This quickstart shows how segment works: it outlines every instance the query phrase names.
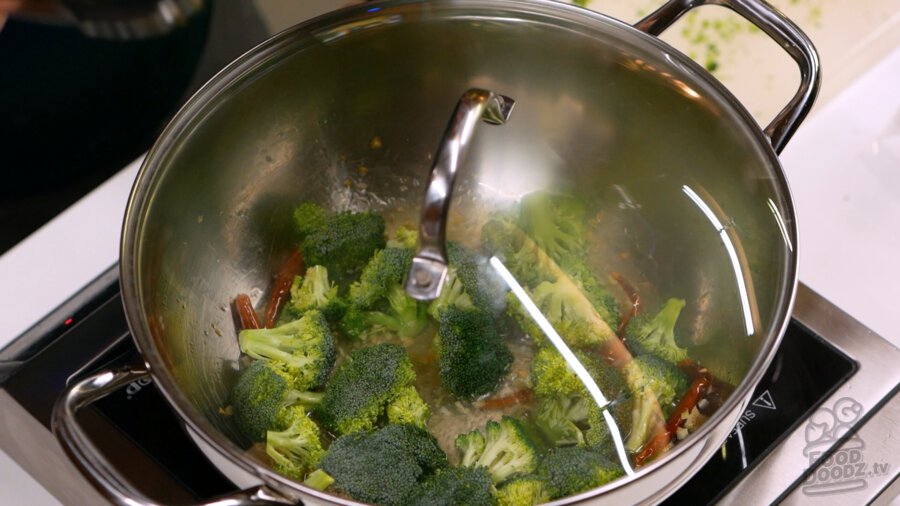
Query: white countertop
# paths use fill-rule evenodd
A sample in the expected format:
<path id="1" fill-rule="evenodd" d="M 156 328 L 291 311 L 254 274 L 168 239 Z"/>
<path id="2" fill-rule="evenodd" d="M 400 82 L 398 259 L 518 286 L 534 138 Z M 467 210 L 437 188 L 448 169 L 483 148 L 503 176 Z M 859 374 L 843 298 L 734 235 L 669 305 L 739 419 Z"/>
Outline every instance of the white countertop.
<path id="1" fill-rule="evenodd" d="M 823 99 L 781 156 L 799 210 L 801 280 L 900 348 L 900 318 L 893 312 L 900 281 L 900 164 L 900 94 L 896 91 L 900 76 L 900 47 L 896 30 L 875 30 L 865 33 L 866 45 L 845 50 L 834 72 L 829 73 L 830 61 L 823 55 L 825 78 Z M 5 314 L 0 320 L 0 349 L 117 261 L 120 228 L 128 193 L 140 163 L 139 159 L 0 258 L 0 304 Z M 59 504 L 0 451 L 0 503 L 42 505 Z M 846 5 L 889 5 L 900 14 L 900 2 L 894 0 Z M 899 17 L 884 18 L 881 27 L 897 28 Z M 767 104 L 759 107 L 761 117 L 769 117 Z M 809 30 L 815 42 L 817 28 Z"/>

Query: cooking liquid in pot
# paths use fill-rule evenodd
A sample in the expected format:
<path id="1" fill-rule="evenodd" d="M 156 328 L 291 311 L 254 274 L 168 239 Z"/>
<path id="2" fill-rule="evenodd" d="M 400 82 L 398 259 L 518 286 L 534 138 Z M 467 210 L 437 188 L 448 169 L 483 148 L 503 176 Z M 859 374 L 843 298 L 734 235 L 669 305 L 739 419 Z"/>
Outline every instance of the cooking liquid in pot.
<path id="1" fill-rule="evenodd" d="M 447 454 L 452 465 L 459 465 L 459 454 L 454 443 L 458 435 L 483 428 L 487 422 L 509 415 L 529 423 L 535 423 L 537 402 L 532 390 L 531 368 L 537 345 L 507 314 L 496 316 L 505 321 L 498 326 L 513 357 L 509 372 L 493 392 L 474 400 L 458 399 L 442 383 L 439 374 L 439 361 L 436 345 L 437 323 L 430 319 L 427 328 L 414 338 L 403 338 L 387 332 L 374 335 L 363 341 L 348 339 L 335 328 L 334 335 L 338 350 L 336 370 L 352 350 L 381 343 L 395 343 L 405 348 L 412 361 L 417 375 L 415 388 L 431 410 L 426 427 Z M 586 223 L 587 235 L 586 251 L 590 266 L 616 299 L 621 315 L 622 329 L 634 313 L 655 313 L 666 296 L 679 297 L 676 293 L 660 294 L 643 269 L 649 269 L 652 275 L 658 274 L 653 244 L 664 239 L 645 220 L 638 209 L 621 204 L 628 198 L 623 187 L 612 187 L 605 205 L 591 209 Z M 466 237 L 465 246 L 480 253 L 479 232 L 489 212 L 481 212 L 476 202 L 469 202 L 465 212 L 454 214 L 450 231 L 451 237 Z M 704 385 L 700 402 L 702 421 L 711 416 L 734 387 L 716 378 L 714 388 Z M 667 447 L 687 435 L 687 430 L 672 435 L 670 443 L 657 448 L 654 454 L 647 453 L 652 442 L 648 440 L 642 449 L 629 455 L 630 465 L 640 465 L 663 453 Z M 401 225 L 409 228 L 414 221 L 409 212 L 386 214 L 388 237 Z M 613 403 L 629 399 L 631 395 L 627 389 L 612 391 L 596 379 L 605 397 Z M 624 242 L 615 248 L 601 239 L 614 232 L 621 236 L 622 229 L 627 230 Z M 698 325 L 696 319 L 703 319 L 703 311 L 693 310 L 694 323 L 679 322 L 677 334 Z M 681 366 L 691 379 L 697 378 L 698 364 L 692 360 Z M 688 397 L 690 392 L 682 392 L 672 402 L 662 407 L 666 414 L 675 409 L 682 396 Z M 266 461 L 264 443 L 255 446 L 251 452 Z M 327 447 L 336 437 L 323 428 L 323 441 Z M 697 340 L 679 337 L 679 344 L 686 346 Z M 629 434 L 626 427 L 620 427 L 621 439 L 627 441 Z M 465 189 L 459 198 L 466 201 L 473 196 Z M 340 295 L 346 295 L 348 282 L 345 278 Z M 698 402 L 695 397 L 689 408 L 696 411 Z M 636 251 L 644 252 L 646 258 L 634 258 Z M 552 448 L 553 444 L 543 440 L 544 449 Z M 329 491 L 344 496 L 333 487 Z M 614 462 L 615 454 L 607 454 Z M 541 434 L 536 427 L 534 435 Z"/>

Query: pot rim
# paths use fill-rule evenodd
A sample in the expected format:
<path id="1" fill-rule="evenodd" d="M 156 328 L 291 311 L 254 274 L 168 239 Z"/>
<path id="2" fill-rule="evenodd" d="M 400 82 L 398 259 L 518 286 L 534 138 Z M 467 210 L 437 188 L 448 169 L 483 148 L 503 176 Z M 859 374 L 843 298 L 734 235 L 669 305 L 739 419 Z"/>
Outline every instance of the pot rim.
<path id="1" fill-rule="evenodd" d="M 735 390 L 711 418 L 686 440 L 677 444 L 663 456 L 637 470 L 633 476 L 619 479 L 596 489 L 555 501 L 551 504 L 569 504 L 598 496 L 649 476 L 707 437 L 723 418 L 746 402 L 773 358 L 789 322 L 797 291 L 799 258 L 796 213 L 788 182 L 774 149 L 752 116 L 730 91 L 698 64 L 660 39 L 604 14 L 553 0 L 432 0 L 427 6 L 416 0 L 390 0 L 373 4 L 359 4 L 333 11 L 291 27 L 267 39 L 233 61 L 201 87 L 177 112 L 149 151 L 139 171 L 126 206 L 120 250 L 119 274 L 126 318 L 134 341 L 159 389 L 180 418 L 212 448 L 241 468 L 280 490 L 310 495 L 332 503 L 351 505 L 360 503 L 314 490 L 281 475 L 254 459 L 215 427 L 182 393 L 158 351 L 141 305 L 138 274 L 135 263 L 139 253 L 144 211 L 149 205 L 166 157 L 183 134 L 210 112 L 219 97 L 236 82 L 291 47 L 301 48 L 297 42 L 306 36 L 362 20 L 383 16 L 393 10 L 409 8 L 419 11 L 458 11 L 460 15 L 448 17 L 457 19 L 473 8 L 478 8 L 480 12 L 506 12 L 513 16 L 526 13 L 537 18 L 579 26 L 586 31 L 606 25 L 607 29 L 637 39 L 645 48 L 660 51 L 685 74 L 703 81 L 735 115 L 768 159 L 774 185 L 782 191 L 784 222 L 792 250 L 788 253 L 777 308 L 754 360 Z M 650 497 L 664 497 L 693 473 L 681 473 L 678 482 L 668 483 Z"/>

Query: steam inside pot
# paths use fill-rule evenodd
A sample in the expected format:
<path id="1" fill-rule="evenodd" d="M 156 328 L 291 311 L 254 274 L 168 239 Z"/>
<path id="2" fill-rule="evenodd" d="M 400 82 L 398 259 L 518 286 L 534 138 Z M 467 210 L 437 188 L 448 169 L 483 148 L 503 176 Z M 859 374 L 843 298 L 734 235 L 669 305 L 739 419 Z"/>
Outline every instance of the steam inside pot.
<path id="1" fill-rule="evenodd" d="M 690 429 L 732 413 L 771 350 L 788 312 L 796 272 L 792 207 L 777 160 L 748 113 L 714 80 L 670 48 L 615 21 L 542 2 L 403 2 L 329 16 L 278 36 L 225 70 L 186 105 L 148 156 L 129 208 L 123 245 L 123 291 L 136 341 L 165 393 L 189 424 L 207 435 L 218 451 L 234 456 L 233 442 L 292 480 L 360 501 L 388 504 L 421 502 L 458 493 L 506 504 L 539 502 L 608 484 L 610 493 L 633 470 L 658 463 L 691 446 Z M 461 92 L 476 86 L 516 98 L 516 112 L 505 126 L 480 130 L 455 187 L 448 226 L 453 274 L 442 306 L 409 301 L 402 289 L 428 168 L 449 113 Z M 231 333 L 238 298 L 243 332 Z"/>
<path id="2" fill-rule="evenodd" d="M 733 389 L 690 357 L 690 346 L 678 319 L 687 301 L 659 293 L 634 273 L 608 272 L 609 265 L 598 261 L 602 245 L 595 236 L 604 217 L 572 194 L 531 192 L 507 208 L 484 215 L 460 240 L 449 243 L 450 273 L 440 297 L 427 303 L 410 298 L 402 288 L 416 241 L 416 232 L 388 216 L 372 212 L 331 212 L 312 202 L 301 202 L 292 213 L 297 249 L 278 273 L 265 308 L 265 329 L 243 293 L 235 306 L 241 325 L 238 344 L 247 358 L 227 409 L 248 445 L 254 445 L 275 470 L 306 485 L 378 504 L 413 504 L 461 494 L 459 500 L 530 505 L 574 495 L 634 473 L 699 428 Z"/>

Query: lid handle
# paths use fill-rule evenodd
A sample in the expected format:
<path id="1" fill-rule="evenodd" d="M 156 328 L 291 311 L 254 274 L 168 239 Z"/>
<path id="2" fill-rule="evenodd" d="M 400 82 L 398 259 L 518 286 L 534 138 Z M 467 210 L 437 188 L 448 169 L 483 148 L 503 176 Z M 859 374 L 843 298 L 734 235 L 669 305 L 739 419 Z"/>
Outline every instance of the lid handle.
<path id="1" fill-rule="evenodd" d="M 482 121 L 491 124 L 505 124 L 514 106 L 514 99 L 482 89 L 470 89 L 462 95 L 445 130 L 432 167 L 421 211 L 416 252 L 405 285 L 406 294 L 417 300 L 433 300 L 440 295 L 447 273 L 448 263 L 446 249 L 446 223 L 455 179 L 458 168 L 467 153 L 476 125 Z"/>

